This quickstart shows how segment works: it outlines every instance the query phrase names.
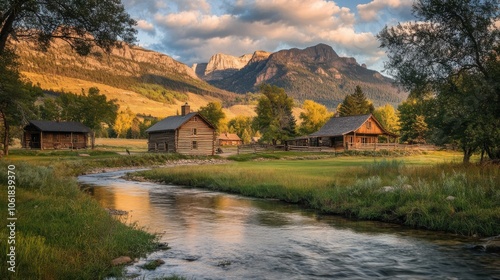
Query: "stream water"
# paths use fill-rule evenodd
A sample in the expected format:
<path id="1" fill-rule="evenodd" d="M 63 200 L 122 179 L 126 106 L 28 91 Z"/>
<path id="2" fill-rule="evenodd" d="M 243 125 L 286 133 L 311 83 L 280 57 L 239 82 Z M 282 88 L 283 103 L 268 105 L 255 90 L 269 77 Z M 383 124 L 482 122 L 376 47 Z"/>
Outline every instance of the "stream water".
<path id="1" fill-rule="evenodd" d="M 500 279 L 500 255 L 472 250 L 475 241 L 447 234 L 427 231 L 414 230 L 386 223 L 353 221 L 334 216 L 321 215 L 311 210 L 273 200 L 256 199 L 197 189 L 143 182 L 133 182 L 120 179 L 126 171 L 79 176 L 79 183 L 104 207 L 129 211 L 127 222 L 136 222 L 150 231 L 161 234 L 161 241 L 169 243 L 170 250 L 154 252 L 148 257 L 127 268 L 127 272 L 141 279 L 151 279 L 173 275 L 183 276 L 187 279 L 416 279 Z M 152 271 L 140 268 L 146 260 L 163 259 L 165 264 Z"/>

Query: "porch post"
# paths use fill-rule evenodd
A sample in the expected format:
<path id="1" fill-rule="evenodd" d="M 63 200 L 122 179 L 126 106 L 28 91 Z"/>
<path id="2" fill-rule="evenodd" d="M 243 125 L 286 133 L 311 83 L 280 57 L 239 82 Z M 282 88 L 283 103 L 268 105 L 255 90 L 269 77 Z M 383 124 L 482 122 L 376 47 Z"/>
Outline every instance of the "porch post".
<path id="1" fill-rule="evenodd" d="M 40 134 L 40 150 L 43 150 L 43 131 L 41 131 Z"/>
<path id="2" fill-rule="evenodd" d="M 71 149 L 75 148 L 73 146 L 73 134 L 74 133 L 70 132 L 70 137 L 71 145 Z"/>

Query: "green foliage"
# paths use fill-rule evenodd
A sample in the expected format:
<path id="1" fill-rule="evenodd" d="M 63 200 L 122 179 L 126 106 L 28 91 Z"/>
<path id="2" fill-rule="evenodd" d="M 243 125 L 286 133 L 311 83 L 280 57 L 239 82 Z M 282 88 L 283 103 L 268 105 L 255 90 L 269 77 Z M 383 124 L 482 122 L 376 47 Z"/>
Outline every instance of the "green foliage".
<path id="1" fill-rule="evenodd" d="M 110 263 L 113 258 L 123 255 L 128 255 L 132 257 L 141 257 L 155 248 L 155 236 L 139 229 L 134 225 L 126 225 L 110 216 L 98 203 L 89 196 L 81 192 L 75 180 L 71 178 L 58 176 L 51 167 L 38 167 L 21 163 L 16 163 L 16 172 L 23 175 L 18 177 L 18 182 L 16 190 L 16 208 L 20 223 L 16 223 L 16 259 L 17 269 L 15 273 L 11 275 L 12 279 L 104 279 L 110 271 Z M 0 258 L 2 271 L 6 271 L 7 254 L 1 254 Z M 0 242 L 0 251 L 7 252 L 7 242 Z M 7 213 L 7 203 L 0 203 L 0 210 Z M 7 192 L 1 192 L 0 197 L 1 201 L 7 201 Z M 0 176 L 1 183 L 7 182 L 7 172 Z M 0 234 L 8 236 L 7 227 L 1 227 Z M 7 171 L 7 163 L 1 161 L 0 167 Z M 8 276 L 7 271 L 4 275 Z"/>
<path id="2" fill-rule="evenodd" d="M 415 3 L 413 13 L 417 18 L 415 22 L 384 28 L 378 36 L 382 46 L 387 49 L 389 60 L 386 65 L 392 76 L 396 77 L 399 84 L 412 92 L 412 97 L 424 99 L 431 95 L 435 106 L 423 114 L 431 132 L 435 142 L 446 144 L 458 144 L 464 152 L 464 162 L 468 162 L 473 152 L 480 150 L 494 160 L 500 159 L 500 146 L 498 142 L 498 127 L 500 116 L 500 81 L 497 77 L 500 73 L 500 61 L 498 55 L 500 48 L 500 30 L 495 25 L 500 19 L 500 0 L 485 0 L 443 1 L 420 0 Z"/>
<path id="3" fill-rule="evenodd" d="M 126 12 L 120 1 L 106 0 L 96 2 L 82 1 L 76 1 L 68 2 L 63 5 L 56 1 L 31 1 L 24 3 L 19 3 L 15 1 L 3 2 L 1 6 L 0 45 L 0 54 L 4 49 L 9 35 L 30 35 L 15 37 L 27 40 L 36 40 L 38 46 L 42 49 L 47 49 L 53 37 L 62 37 L 80 54 L 85 55 L 89 54 L 92 46 L 96 45 L 105 49 L 109 52 L 111 48 L 121 44 L 119 40 L 128 43 L 134 43 L 136 31 L 134 28 L 135 22 Z"/>
<path id="4" fill-rule="evenodd" d="M 225 119 L 225 114 L 222 109 L 222 104 L 219 102 L 210 102 L 205 106 L 200 108 L 198 112 L 212 124 L 216 129 L 216 131 L 220 132 L 221 120 Z"/>
<path id="5" fill-rule="evenodd" d="M 228 123 L 228 128 L 229 132 L 235 133 L 242 139 L 244 144 L 247 144 L 251 142 L 251 137 L 255 134 L 252 128 L 252 126 L 253 118 L 250 117 L 238 116 L 233 119 L 231 119 Z"/>
<path id="6" fill-rule="evenodd" d="M 3 151 L 3 155 L 8 155 L 9 147 L 11 139 L 10 129 L 14 126 L 20 126 L 26 123 L 28 118 L 31 118 L 34 114 L 35 109 L 33 104 L 37 97 L 41 95 L 41 90 L 30 83 L 24 82 L 21 78 L 18 68 L 17 56 L 9 49 L 0 49 L 0 119 L 2 120 L 0 133 L 2 137 Z"/>
<path id="7" fill-rule="evenodd" d="M 265 84 L 261 86 L 262 97 L 259 100 L 256 110 L 257 116 L 254 120 L 254 125 L 262 134 L 262 139 L 269 141 L 275 144 L 279 142 L 283 143 L 283 141 L 295 136 L 295 125 L 296 127 L 295 119 L 292 113 L 293 104 L 293 99 L 287 95 L 283 89 L 272 85 Z"/>
<path id="8" fill-rule="evenodd" d="M 374 111 L 374 107 L 372 103 L 367 99 L 360 86 L 356 86 L 355 92 L 352 94 L 346 96 L 343 102 L 339 105 L 338 112 L 340 117 L 347 116 L 351 116 L 369 114 Z"/>
<path id="9" fill-rule="evenodd" d="M 418 100 L 417 99 L 410 98 L 401 104 L 398 108 L 400 115 L 401 135 L 401 139 L 403 142 L 407 142 L 411 144 L 416 143 L 425 143 L 428 138 L 428 126 L 424 116 L 427 115 L 426 108 L 430 107 L 426 105 L 431 101 Z"/>
<path id="10" fill-rule="evenodd" d="M 166 89 L 164 85 L 154 84 L 141 83 L 141 84 L 132 87 L 132 90 L 139 93 L 144 96 L 152 100 L 169 104 L 175 104 L 177 100 L 184 102 L 188 101 L 188 96 L 184 93 L 179 93 L 181 92 Z"/>
<path id="11" fill-rule="evenodd" d="M 333 116 L 333 113 L 328 112 L 326 106 L 322 105 L 311 100 L 305 100 L 302 107 L 302 109 L 305 111 L 300 114 L 300 118 L 302 121 L 301 125 L 299 128 L 299 133 L 302 135 L 307 135 L 317 131 Z"/>

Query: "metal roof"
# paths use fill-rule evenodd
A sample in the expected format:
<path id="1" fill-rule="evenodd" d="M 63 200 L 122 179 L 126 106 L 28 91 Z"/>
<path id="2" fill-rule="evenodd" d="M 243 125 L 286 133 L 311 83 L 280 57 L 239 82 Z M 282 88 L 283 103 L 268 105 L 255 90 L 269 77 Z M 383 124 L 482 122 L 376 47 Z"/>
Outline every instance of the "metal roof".
<path id="1" fill-rule="evenodd" d="M 361 115 L 342 117 L 333 117 L 318 131 L 308 136 L 314 137 L 331 136 L 335 137 L 336 136 L 341 136 L 357 130 L 359 128 L 373 115 L 369 114 L 365 115 Z"/>
<path id="2" fill-rule="evenodd" d="M 223 133 L 218 136 L 219 141 L 220 140 L 235 141 L 241 141 L 241 139 L 237 134 L 231 133 Z"/>
<path id="3" fill-rule="evenodd" d="M 43 132 L 65 132 L 69 133 L 73 132 L 84 133 L 90 133 L 92 130 L 81 123 L 77 122 L 64 122 L 50 121 L 30 120 L 28 127 L 30 125 Z"/>
<path id="4" fill-rule="evenodd" d="M 177 115 L 179 116 L 171 116 L 164 119 L 155 124 L 146 130 L 147 133 L 164 131 L 175 130 L 182 126 L 185 123 L 191 119 L 192 117 L 197 116 L 207 123 L 210 127 L 214 128 L 214 126 L 203 117 L 203 116 L 196 112 L 192 112 L 194 113 L 190 113 L 183 116 Z"/>

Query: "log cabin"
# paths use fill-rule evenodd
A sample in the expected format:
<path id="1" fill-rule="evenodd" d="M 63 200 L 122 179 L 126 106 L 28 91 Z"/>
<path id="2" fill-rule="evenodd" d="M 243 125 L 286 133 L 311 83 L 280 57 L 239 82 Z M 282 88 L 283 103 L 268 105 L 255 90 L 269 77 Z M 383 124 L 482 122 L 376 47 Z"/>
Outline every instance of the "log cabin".
<path id="1" fill-rule="evenodd" d="M 89 134 L 91 133 L 91 129 L 78 122 L 63 122 L 49 121 L 31 120 L 24 128 L 22 143 L 22 148 L 41 149 L 41 150 L 48 149 L 86 149 L 88 146 Z"/>
<path id="2" fill-rule="evenodd" d="M 307 136 L 294 139 L 287 142 L 288 145 L 320 147 L 328 147 L 336 149 L 347 149 L 345 150 L 361 148 L 364 146 L 372 146 L 377 144 L 379 140 L 379 136 L 384 136 L 390 139 L 394 139 L 398 137 L 397 135 L 387 131 L 373 115 L 368 114 L 366 115 L 362 115 L 342 117 L 333 117 L 318 131 Z"/>
<path id="3" fill-rule="evenodd" d="M 216 135 L 214 126 L 200 114 L 197 112 L 190 112 L 190 107 L 187 103 L 181 107 L 181 115 L 167 117 L 146 130 L 148 134 L 148 151 L 153 152 L 178 153 L 188 155 L 215 155 L 215 139 Z"/>
<path id="4" fill-rule="evenodd" d="M 221 133 L 217 139 L 217 144 L 220 146 L 236 146 L 241 145 L 243 144 L 243 140 L 236 134 L 232 133 Z"/>

